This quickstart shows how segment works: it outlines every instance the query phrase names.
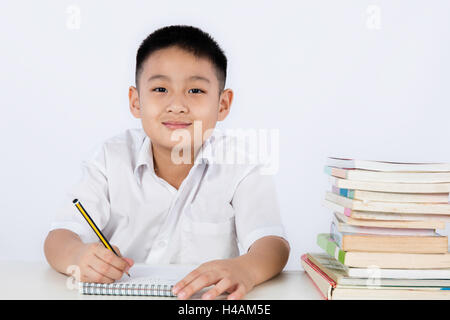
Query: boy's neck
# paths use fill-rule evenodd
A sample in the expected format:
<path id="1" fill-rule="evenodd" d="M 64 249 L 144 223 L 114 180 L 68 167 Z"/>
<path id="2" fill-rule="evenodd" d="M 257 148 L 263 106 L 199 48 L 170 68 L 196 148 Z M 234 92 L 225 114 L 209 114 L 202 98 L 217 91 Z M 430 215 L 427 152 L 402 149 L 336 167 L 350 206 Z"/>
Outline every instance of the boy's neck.
<path id="1" fill-rule="evenodd" d="M 155 174 L 166 181 L 171 185 L 178 190 L 182 182 L 186 178 L 194 164 L 194 159 L 195 151 L 190 153 L 192 154 L 190 163 L 185 163 L 177 164 L 173 162 L 171 156 L 172 150 L 159 146 L 152 144 L 152 149 L 154 168 Z"/>

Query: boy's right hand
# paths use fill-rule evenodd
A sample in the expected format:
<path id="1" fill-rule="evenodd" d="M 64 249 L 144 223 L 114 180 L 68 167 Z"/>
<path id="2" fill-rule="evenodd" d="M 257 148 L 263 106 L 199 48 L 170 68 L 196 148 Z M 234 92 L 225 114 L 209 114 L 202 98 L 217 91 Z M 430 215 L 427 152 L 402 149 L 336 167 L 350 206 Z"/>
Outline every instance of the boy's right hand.
<path id="1" fill-rule="evenodd" d="M 82 245 L 77 253 L 75 260 L 76 265 L 80 268 L 80 282 L 111 283 L 122 278 L 125 271 L 126 273 L 135 262 L 129 258 L 118 257 L 110 250 L 106 248 L 100 243 L 90 243 Z M 116 246 L 112 246 L 119 256 L 122 256 L 119 250 Z"/>

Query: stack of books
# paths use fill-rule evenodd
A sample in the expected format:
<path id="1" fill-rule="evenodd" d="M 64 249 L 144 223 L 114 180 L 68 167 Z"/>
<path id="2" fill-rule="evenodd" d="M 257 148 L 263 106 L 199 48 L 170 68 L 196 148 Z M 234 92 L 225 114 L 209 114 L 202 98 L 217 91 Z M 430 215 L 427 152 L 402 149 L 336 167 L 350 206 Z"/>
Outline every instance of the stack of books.
<path id="1" fill-rule="evenodd" d="M 326 192 L 324 205 L 332 211 L 331 232 L 318 235 L 317 242 L 323 253 L 307 253 L 301 257 L 302 266 L 326 299 L 450 299 L 450 256 L 447 236 L 442 235 L 450 216 L 449 194 L 450 190 L 450 163 L 400 163 L 333 158 L 328 158 L 325 171 L 331 181 L 331 191 Z"/>

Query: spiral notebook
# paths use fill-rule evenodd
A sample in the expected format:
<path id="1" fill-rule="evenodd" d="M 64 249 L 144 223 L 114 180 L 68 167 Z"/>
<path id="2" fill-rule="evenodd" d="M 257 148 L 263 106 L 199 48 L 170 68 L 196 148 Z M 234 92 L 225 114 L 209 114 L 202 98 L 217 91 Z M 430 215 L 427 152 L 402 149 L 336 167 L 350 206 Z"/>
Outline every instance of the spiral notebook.
<path id="1" fill-rule="evenodd" d="M 127 296 L 148 296 L 171 297 L 176 297 L 172 292 L 173 286 L 195 268 L 195 266 L 178 265 L 156 266 L 141 264 L 137 264 L 130 269 L 131 279 L 126 274 L 119 280 L 110 284 L 79 282 L 79 293 L 89 295 L 104 295 Z"/>

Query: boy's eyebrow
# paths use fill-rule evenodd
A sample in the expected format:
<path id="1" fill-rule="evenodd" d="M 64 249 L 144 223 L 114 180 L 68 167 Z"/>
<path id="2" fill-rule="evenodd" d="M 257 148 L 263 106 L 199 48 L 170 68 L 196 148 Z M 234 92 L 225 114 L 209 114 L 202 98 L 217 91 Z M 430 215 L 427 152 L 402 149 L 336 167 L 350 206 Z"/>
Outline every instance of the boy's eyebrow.
<path id="1" fill-rule="evenodd" d="M 157 74 L 158 75 L 154 75 L 148 78 L 148 82 L 153 81 L 151 80 L 161 79 L 170 81 L 171 80 L 170 77 L 169 77 L 165 75 Z M 186 79 L 188 80 L 198 80 L 205 81 L 209 83 L 210 83 L 210 81 L 209 79 L 202 76 L 196 75 L 192 76 Z"/>

